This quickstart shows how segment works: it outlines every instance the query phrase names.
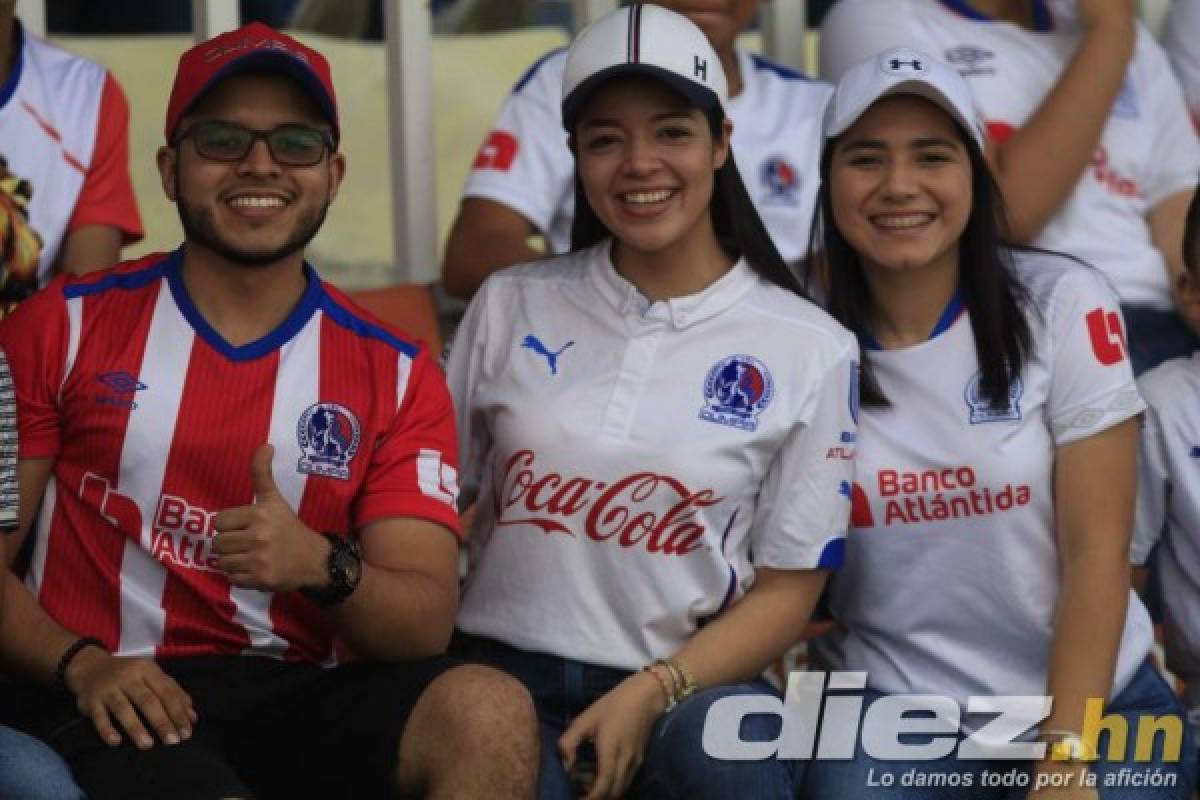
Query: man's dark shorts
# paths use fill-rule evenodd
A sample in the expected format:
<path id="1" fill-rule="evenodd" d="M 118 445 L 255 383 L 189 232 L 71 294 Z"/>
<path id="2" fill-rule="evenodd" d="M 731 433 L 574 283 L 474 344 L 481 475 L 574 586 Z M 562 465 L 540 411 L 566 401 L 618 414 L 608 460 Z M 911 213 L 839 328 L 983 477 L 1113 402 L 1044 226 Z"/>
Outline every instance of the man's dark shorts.
<path id="1" fill-rule="evenodd" d="M 6 722 L 44 739 L 66 759 L 90 800 L 215 800 L 226 797 L 299 800 L 303 798 L 393 798 L 396 756 L 405 724 L 422 691 L 438 676 L 460 662 L 440 657 L 392 665 L 362 662 L 329 669 L 253 656 L 203 656 L 159 661 L 161 667 L 189 693 L 199 717 L 190 740 L 174 746 L 159 745 L 142 752 L 127 743 L 112 749 L 97 736 L 91 720 L 78 714 L 72 698 L 53 690 L 17 683 L 3 685 Z"/>

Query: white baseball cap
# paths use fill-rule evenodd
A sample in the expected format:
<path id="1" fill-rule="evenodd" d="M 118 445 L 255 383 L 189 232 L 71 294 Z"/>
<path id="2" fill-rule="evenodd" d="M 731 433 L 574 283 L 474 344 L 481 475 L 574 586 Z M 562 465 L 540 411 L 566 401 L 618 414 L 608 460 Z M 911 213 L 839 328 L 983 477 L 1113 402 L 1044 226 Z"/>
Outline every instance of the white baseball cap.
<path id="1" fill-rule="evenodd" d="M 882 52 L 848 70 L 838 83 L 825 111 L 823 130 L 826 140 L 843 134 L 876 102 L 886 96 L 908 94 L 917 95 L 939 106 L 963 127 L 983 150 L 986 138 L 982 121 L 967 83 L 955 69 L 927 54 L 911 48 L 901 47 Z"/>
<path id="2" fill-rule="evenodd" d="M 562 112 L 564 125 L 570 131 L 574 119 L 594 89 L 617 74 L 646 74 L 662 80 L 701 108 L 726 108 L 728 94 L 727 83 L 719 58 L 704 33 L 686 17 L 658 5 L 644 5 L 639 2 L 605 15 L 584 29 L 570 46 L 564 73 Z"/>

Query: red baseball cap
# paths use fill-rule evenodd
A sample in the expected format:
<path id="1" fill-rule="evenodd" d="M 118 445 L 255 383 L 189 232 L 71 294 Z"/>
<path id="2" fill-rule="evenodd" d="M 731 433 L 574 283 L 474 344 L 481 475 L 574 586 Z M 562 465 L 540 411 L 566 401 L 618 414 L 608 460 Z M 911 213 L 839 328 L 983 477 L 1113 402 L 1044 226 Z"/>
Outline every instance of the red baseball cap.
<path id="1" fill-rule="evenodd" d="M 335 138 L 339 136 L 336 101 L 329 63 L 319 52 L 262 23 L 253 22 L 233 31 L 225 33 L 194 46 L 181 55 L 168 104 L 164 133 L 167 141 L 171 142 L 180 119 L 192 108 L 201 97 L 221 81 L 234 75 L 250 71 L 276 72 L 292 78 L 312 99 L 320 111 L 332 125 Z"/>

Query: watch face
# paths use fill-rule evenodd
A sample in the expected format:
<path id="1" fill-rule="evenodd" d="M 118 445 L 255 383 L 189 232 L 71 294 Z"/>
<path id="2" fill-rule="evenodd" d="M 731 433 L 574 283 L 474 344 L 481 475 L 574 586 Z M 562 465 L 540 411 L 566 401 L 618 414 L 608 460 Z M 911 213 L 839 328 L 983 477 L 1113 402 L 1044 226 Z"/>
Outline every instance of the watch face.
<path id="1" fill-rule="evenodd" d="M 361 562 L 355 547 L 346 547 L 337 549 L 331 567 L 332 577 L 337 585 L 351 591 L 357 585 L 361 572 Z"/>

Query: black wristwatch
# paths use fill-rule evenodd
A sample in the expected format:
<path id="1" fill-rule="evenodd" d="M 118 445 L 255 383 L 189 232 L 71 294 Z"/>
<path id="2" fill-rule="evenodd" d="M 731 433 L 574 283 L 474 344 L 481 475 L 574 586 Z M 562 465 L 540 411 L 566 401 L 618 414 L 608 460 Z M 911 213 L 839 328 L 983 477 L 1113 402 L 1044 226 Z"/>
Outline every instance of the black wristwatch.
<path id="1" fill-rule="evenodd" d="M 327 564 L 329 583 L 325 588 L 304 587 L 300 589 L 301 593 L 321 606 L 328 607 L 342 602 L 354 592 L 360 580 L 362 568 L 361 549 L 357 541 L 324 531 L 321 535 L 329 541 L 331 548 Z"/>

